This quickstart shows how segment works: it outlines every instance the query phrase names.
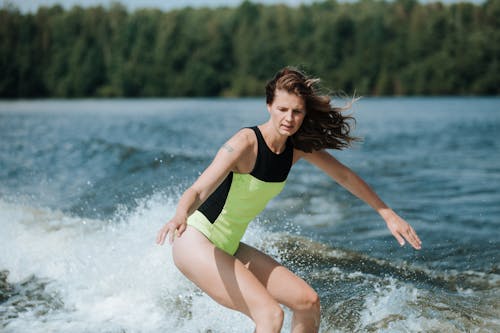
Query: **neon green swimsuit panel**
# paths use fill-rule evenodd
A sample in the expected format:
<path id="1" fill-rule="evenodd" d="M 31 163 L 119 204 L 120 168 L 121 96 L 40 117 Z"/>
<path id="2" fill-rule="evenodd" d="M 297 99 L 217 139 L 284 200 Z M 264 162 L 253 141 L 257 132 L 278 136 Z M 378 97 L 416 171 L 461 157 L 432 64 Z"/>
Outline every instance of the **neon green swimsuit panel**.
<path id="1" fill-rule="evenodd" d="M 205 235 L 215 246 L 231 255 L 235 253 L 244 234 L 249 224 L 265 207 L 270 200 L 281 192 L 286 182 L 272 183 L 264 182 L 248 174 L 241 174 L 233 173 L 231 186 L 227 198 L 226 202 L 220 214 L 213 223 L 202 213 L 198 209 L 188 220 L 188 225 L 193 226 Z"/>

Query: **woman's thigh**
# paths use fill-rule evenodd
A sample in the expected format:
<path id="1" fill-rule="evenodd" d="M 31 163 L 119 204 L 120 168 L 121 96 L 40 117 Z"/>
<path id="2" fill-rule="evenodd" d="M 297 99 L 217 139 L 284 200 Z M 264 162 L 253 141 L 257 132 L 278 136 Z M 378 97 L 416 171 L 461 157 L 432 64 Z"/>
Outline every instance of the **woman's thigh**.
<path id="1" fill-rule="evenodd" d="M 301 310 L 310 306 L 312 303 L 319 302 L 317 293 L 302 279 L 272 258 L 264 253 L 244 243 L 240 243 L 238 250 L 235 255 L 253 274 L 266 288 L 273 298 L 274 298 L 280 303 L 295 310 Z"/>
<path id="2" fill-rule="evenodd" d="M 174 262 L 181 272 L 207 294 L 219 303 L 229 308 L 237 310 L 254 319 L 263 311 L 270 306 L 275 306 L 276 302 L 257 278 L 236 258 L 227 254 L 214 246 L 206 237 L 193 227 L 188 226 L 186 230 L 181 237 L 176 238 L 173 244 L 173 254 Z"/>

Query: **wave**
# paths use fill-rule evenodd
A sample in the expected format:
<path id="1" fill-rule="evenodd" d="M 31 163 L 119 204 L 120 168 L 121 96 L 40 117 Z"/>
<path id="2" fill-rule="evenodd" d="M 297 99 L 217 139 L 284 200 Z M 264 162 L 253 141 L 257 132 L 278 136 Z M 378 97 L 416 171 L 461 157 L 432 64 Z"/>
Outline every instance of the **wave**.
<path id="1" fill-rule="evenodd" d="M 383 260 L 364 254 L 343 249 L 333 248 L 300 236 L 277 235 L 271 246 L 274 250 L 274 255 L 288 266 L 292 266 L 318 290 L 322 299 L 324 332 L 417 332 L 428 331 L 451 332 L 480 330 L 486 332 L 496 332 L 500 328 L 498 299 L 500 288 L 500 276 L 497 271 L 484 272 L 448 270 L 444 271 L 434 270 L 413 263 Z"/>
<path id="2" fill-rule="evenodd" d="M 153 147 L 140 147 L 133 145 L 108 141 L 104 139 L 92 139 L 81 143 L 81 146 L 77 150 L 82 147 L 87 147 L 90 149 L 90 153 L 94 156 L 99 156 L 102 154 L 107 155 L 111 154 L 118 157 L 119 162 L 124 162 L 138 155 L 152 154 L 159 161 L 164 158 L 163 162 L 172 162 L 178 159 L 189 162 L 198 160 L 202 158 L 199 153 L 180 149 L 176 150 L 166 151 Z"/>
<path id="3" fill-rule="evenodd" d="M 324 244 L 315 242 L 309 239 L 297 236 L 282 236 L 274 241 L 276 252 L 284 262 L 288 262 L 296 268 L 306 271 L 329 268 L 336 268 L 345 273 L 356 273 L 381 277 L 390 277 L 398 280 L 411 282 L 418 285 L 424 284 L 430 287 L 435 287 L 454 292 L 464 290 L 486 290 L 500 288 L 500 275 L 496 269 L 489 272 L 465 271 L 461 272 L 457 270 L 438 271 L 420 267 L 413 263 L 390 261 L 374 258 L 361 253 L 337 248 L 332 248 Z"/>
<path id="4" fill-rule="evenodd" d="M 156 231 L 175 210 L 174 203 L 170 197 L 160 193 L 143 200 L 132 210 L 124 207 L 108 220 L 90 219 L 69 215 L 61 211 L 9 203 L 0 200 L 0 222 L 2 229 L 0 240 L 0 328 L 5 332 L 39 331 L 78 332 L 236 332 L 251 331 L 252 323 L 243 315 L 220 306 L 201 292 L 177 271 L 173 264 L 169 246 L 159 247 L 154 242 Z M 317 289 L 322 299 L 323 313 L 321 332 L 409 332 L 430 331 L 450 332 L 480 328 L 484 331 L 500 328 L 498 320 L 498 274 L 474 272 L 436 272 L 407 263 L 395 263 L 374 258 L 367 255 L 328 246 L 297 235 L 271 233 L 256 222 L 251 224 L 244 240 L 274 256 L 302 276 Z M 290 328 L 291 314 L 287 309 L 284 332 Z"/>
<path id="5" fill-rule="evenodd" d="M 174 212 L 173 202 L 161 194 L 143 201 L 133 212 L 124 209 L 111 220 L 94 220 L 69 216 L 59 211 L 0 202 L 2 232 L 0 242 L 1 257 L 0 262 L 0 284 L 2 301 L 0 305 L 0 326 L 4 332 L 37 331 L 80 332 L 158 332 L 162 331 L 191 332 L 202 331 L 203 327 L 211 326 L 217 331 L 224 331 L 226 322 L 235 322 L 234 332 L 240 332 L 251 325 L 248 319 L 233 311 L 222 309 L 208 319 L 204 312 L 216 305 L 211 299 L 201 293 L 174 268 L 169 247 L 160 247 L 155 244 L 156 232 L 168 216 Z"/>
<path id="6" fill-rule="evenodd" d="M 28 142 L 11 145 L 4 153 L 2 160 L 2 177 L 6 180 L 18 179 L 23 176 L 31 178 L 35 176 L 41 177 L 61 175 L 61 177 L 67 177 L 77 171 L 79 176 L 96 177 L 104 177 L 119 174 L 120 176 L 158 169 L 159 167 L 170 166 L 197 165 L 211 157 L 206 151 L 185 150 L 168 144 L 158 147 L 128 143 L 114 142 L 100 138 L 83 139 L 73 138 L 59 145 L 54 145 L 52 140 L 43 137 L 39 142 Z"/>
<path id="7" fill-rule="evenodd" d="M 173 187 L 172 183 L 183 187 L 183 182 L 191 173 L 193 178 L 208 162 L 211 157 L 205 152 L 197 152 L 179 149 L 169 145 L 154 147 L 146 145 L 136 145 L 130 142 L 122 143 L 99 138 L 83 139 L 74 138 L 59 145 L 54 145 L 52 141 L 41 138 L 41 143 L 27 144 L 21 149 L 30 149 L 34 151 L 11 151 L 1 164 L 0 180 L 3 185 L 0 189 L 0 197 L 33 197 L 32 201 L 47 207 L 57 207 L 73 213 L 98 218 L 106 218 L 114 215 L 117 204 L 135 205 L 135 198 L 149 196 L 158 188 Z M 182 173 L 185 169 L 193 171 L 186 175 Z"/>

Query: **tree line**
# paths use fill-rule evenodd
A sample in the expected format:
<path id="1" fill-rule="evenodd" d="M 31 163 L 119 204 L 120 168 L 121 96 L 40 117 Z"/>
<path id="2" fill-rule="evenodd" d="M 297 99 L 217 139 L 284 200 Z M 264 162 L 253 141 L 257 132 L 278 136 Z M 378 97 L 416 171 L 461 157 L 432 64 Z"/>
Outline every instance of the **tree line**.
<path id="1" fill-rule="evenodd" d="M 165 97 L 188 96 L 261 96 L 266 81 L 280 68 L 286 65 L 294 65 L 319 78 L 334 92 L 363 95 L 494 95 L 500 94 L 500 0 L 488 0 L 482 4 L 458 3 L 446 5 L 438 2 L 422 4 L 414 0 L 379 1 L 363 0 L 353 3 L 344 3 L 328 0 L 296 7 L 281 5 L 266 5 L 245 1 L 236 7 L 200 8 L 186 8 L 167 11 L 143 9 L 130 12 L 121 4 L 84 8 L 76 6 L 70 9 L 57 6 L 39 8 L 36 13 L 22 13 L 10 4 L 0 9 L 0 98 L 65 97 Z"/>

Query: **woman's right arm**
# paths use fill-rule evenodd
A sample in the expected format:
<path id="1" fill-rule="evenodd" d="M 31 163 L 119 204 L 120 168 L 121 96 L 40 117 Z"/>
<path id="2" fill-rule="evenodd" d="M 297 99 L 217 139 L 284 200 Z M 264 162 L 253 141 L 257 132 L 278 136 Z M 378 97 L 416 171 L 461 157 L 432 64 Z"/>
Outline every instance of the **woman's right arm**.
<path id="1" fill-rule="evenodd" d="M 247 131 L 240 131 L 228 141 L 220 148 L 213 161 L 194 183 L 183 193 L 178 203 L 175 215 L 162 227 L 158 233 L 156 242 L 162 246 L 168 234 L 170 243 L 172 243 L 175 235 L 181 236 L 187 226 L 187 218 L 196 211 L 209 196 L 224 180 L 230 172 L 237 169 L 242 157 L 246 155 L 252 148 Z"/>

